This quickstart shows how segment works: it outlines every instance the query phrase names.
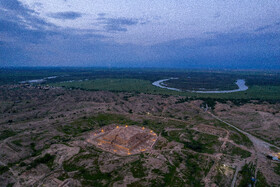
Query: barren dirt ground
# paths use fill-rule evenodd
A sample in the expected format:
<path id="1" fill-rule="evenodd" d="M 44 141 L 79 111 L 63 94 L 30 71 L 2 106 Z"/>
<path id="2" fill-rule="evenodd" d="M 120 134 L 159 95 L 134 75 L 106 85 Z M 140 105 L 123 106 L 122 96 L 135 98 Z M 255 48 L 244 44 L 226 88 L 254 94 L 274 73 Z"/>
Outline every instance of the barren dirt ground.
<path id="1" fill-rule="evenodd" d="M 237 127 L 243 130 L 272 143 L 275 145 L 280 145 L 280 104 L 255 104 L 251 103 L 240 106 L 235 106 L 230 103 L 224 104 L 217 104 L 215 108 L 215 113 L 216 115 Z"/>

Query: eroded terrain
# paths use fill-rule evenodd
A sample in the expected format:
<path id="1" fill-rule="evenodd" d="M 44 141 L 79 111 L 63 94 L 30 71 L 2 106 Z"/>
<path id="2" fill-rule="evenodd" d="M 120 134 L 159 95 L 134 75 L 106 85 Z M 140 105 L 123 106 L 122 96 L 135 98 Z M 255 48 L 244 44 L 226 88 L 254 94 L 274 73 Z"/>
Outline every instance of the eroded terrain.
<path id="1" fill-rule="evenodd" d="M 229 101 L 227 104 L 220 104 L 216 105 L 215 109 L 215 113 L 220 117 L 225 120 L 246 131 L 256 136 L 264 139 L 276 145 L 280 145 L 280 104 L 263 104 L 253 103 L 247 104 L 240 106 L 236 106 L 232 105 Z"/>
<path id="2" fill-rule="evenodd" d="M 258 152 L 258 146 L 245 135 L 216 119 L 202 108 L 203 101 L 197 100 L 186 102 L 176 102 L 181 98 L 174 96 L 141 94 L 135 93 L 118 93 L 99 91 L 68 90 L 59 88 L 49 88 L 19 85 L 11 86 L 0 87 L 0 151 L 0 186 L 90 186 L 132 186 L 217 186 L 246 185 L 250 183 L 252 175 L 258 179 L 257 185 L 262 186 L 272 185 L 279 186 L 280 182 L 279 175 L 280 167 L 278 162 L 267 159 L 265 154 Z M 214 114 L 231 123 L 247 131 L 260 136 L 265 139 L 271 134 L 273 143 L 278 144 L 279 134 L 278 127 L 274 124 L 279 122 L 279 106 L 275 104 L 272 108 L 269 104 L 255 104 L 251 103 L 240 106 L 217 104 L 215 109 Z M 128 155 L 116 154 L 113 149 L 105 150 L 89 140 L 94 141 L 94 136 L 101 138 L 97 133 L 112 127 L 110 133 L 102 134 L 102 139 L 111 142 L 115 139 L 115 145 L 122 145 L 129 149 L 134 146 L 125 142 L 141 131 L 143 126 L 147 131 L 145 141 L 154 136 L 158 137 L 154 143 L 145 145 L 148 149 L 138 152 Z M 120 130 L 134 127 L 128 137 L 116 140 L 116 135 L 121 134 Z M 252 114 L 248 121 L 243 116 L 248 115 L 247 108 L 252 112 L 257 108 L 257 118 Z M 259 125 L 263 130 L 254 131 Z M 244 127 L 234 121 L 241 121 Z M 260 116 L 268 120 L 259 120 Z M 237 115 L 231 116 L 229 111 Z"/>

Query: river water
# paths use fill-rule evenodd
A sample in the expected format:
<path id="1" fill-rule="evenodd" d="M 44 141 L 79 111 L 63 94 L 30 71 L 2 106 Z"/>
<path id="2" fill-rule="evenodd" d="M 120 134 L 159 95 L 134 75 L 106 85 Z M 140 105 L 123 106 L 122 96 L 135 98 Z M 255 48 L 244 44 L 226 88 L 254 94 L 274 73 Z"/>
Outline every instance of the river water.
<path id="1" fill-rule="evenodd" d="M 199 91 L 191 90 L 187 90 L 188 92 L 199 93 L 230 93 L 244 91 L 248 89 L 248 88 L 245 84 L 245 80 L 243 79 L 238 79 L 235 83 L 238 87 L 238 89 L 232 90 L 223 90 L 219 91 L 215 90 L 211 91 Z M 175 91 L 182 91 L 182 90 L 175 88 L 168 87 L 166 84 L 163 83 L 165 82 L 172 79 L 179 79 L 177 78 L 170 78 L 168 79 L 164 79 L 156 81 L 152 83 L 153 85 L 158 87 L 167 89 Z"/>
<path id="2" fill-rule="evenodd" d="M 40 83 L 44 82 L 49 79 L 54 79 L 58 77 L 59 76 L 49 76 L 51 77 L 47 77 L 40 79 L 29 80 L 23 81 L 18 82 L 21 83 L 23 84 L 26 83 Z"/>

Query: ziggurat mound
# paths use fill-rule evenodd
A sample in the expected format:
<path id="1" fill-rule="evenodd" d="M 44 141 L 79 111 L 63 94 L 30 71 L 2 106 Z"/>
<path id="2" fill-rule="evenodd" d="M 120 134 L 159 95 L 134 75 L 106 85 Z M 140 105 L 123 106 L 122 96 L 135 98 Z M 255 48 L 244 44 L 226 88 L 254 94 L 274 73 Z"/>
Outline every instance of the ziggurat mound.
<path id="1" fill-rule="evenodd" d="M 90 143 L 103 150 L 122 156 L 132 155 L 151 150 L 158 137 L 153 131 L 144 127 L 135 126 L 131 126 L 109 125 L 97 130 L 90 134 L 89 138 L 86 141 Z"/>

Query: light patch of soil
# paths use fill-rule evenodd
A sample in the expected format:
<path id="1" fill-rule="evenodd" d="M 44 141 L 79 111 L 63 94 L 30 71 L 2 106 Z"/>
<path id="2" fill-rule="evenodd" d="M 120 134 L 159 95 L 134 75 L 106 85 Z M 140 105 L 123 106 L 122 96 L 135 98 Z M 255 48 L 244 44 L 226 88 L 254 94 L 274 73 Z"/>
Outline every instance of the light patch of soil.
<path id="1" fill-rule="evenodd" d="M 62 166 L 62 163 L 67 160 L 74 156 L 75 155 L 79 153 L 80 149 L 80 147 L 73 147 L 67 146 L 63 144 L 54 144 L 53 146 L 52 144 L 50 148 L 46 150 L 46 153 L 48 153 L 56 156 L 54 162 L 58 164 L 60 166 Z"/>
<path id="2" fill-rule="evenodd" d="M 222 119 L 229 122 L 234 125 L 252 134 L 267 140 L 275 144 L 275 145 L 279 145 L 280 141 L 280 104 L 255 104 L 251 103 L 240 106 L 232 106 L 229 104 L 222 104 L 218 103 L 215 108 L 215 113 Z"/>
<path id="3" fill-rule="evenodd" d="M 215 135 L 219 137 L 225 137 L 227 133 L 228 132 L 224 129 L 211 126 L 202 124 L 197 124 L 199 125 L 196 125 L 193 129 L 200 132 L 210 134 Z"/>

